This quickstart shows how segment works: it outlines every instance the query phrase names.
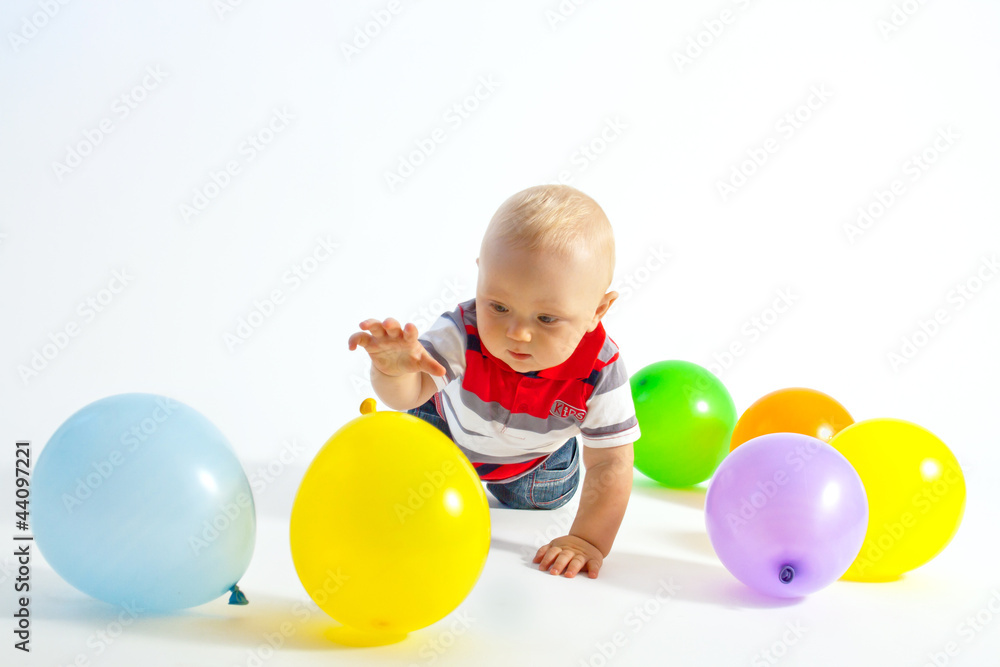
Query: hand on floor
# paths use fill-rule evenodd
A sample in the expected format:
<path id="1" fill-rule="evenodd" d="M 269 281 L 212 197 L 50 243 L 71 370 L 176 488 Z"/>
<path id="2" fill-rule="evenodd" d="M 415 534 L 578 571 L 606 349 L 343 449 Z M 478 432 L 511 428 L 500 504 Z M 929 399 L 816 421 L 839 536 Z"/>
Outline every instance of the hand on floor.
<path id="1" fill-rule="evenodd" d="M 594 546 L 581 538 L 569 535 L 553 539 L 548 545 L 540 547 L 532 561 L 540 564 L 538 569 L 543 570 L 548 568 L 550 573 L 554 575 L 560 575 L 565 570 L 565 576 L 571 578 L 584 568 L 588 573 L 590 578 L 597 578 L 599 570 L 603 563 L 603 554 Z"/>

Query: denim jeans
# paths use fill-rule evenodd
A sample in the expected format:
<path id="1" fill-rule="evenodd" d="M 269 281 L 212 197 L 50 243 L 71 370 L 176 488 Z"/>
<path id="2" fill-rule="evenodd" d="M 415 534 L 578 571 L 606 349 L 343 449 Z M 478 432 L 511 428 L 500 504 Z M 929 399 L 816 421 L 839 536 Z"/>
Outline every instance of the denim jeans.
<path id="1" fill-rule="evenodd" d="M 487 489 L 505 506 L 516 509 L 555 509 L 567 503 L 573 496 L 579 486 L 580 472 L 580 456 L 576 437 L 573 437 L 549 456 L 533 471 L 510 482 L 503 483 L 487 482 Z M 432 398 L 424 404 L 407 412 L 433 425 L 454 441 L 446 421 L 438 415 Z"/>

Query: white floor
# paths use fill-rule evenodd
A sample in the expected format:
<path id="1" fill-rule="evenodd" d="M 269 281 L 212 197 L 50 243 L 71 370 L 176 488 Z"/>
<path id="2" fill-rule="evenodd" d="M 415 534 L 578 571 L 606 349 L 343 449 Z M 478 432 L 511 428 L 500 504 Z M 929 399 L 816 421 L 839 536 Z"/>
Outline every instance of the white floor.
<path id="1" fill-rule="evenodd" d="M 970 478 L 970 510 L 956 539 L 936 560 L 893 583 L 871 584 L 838 581 L 811 596 L 796 600 L 767 599 L 742 585 L 725 570 L 714 555 L 703 524 L 704 492 L 668 490 L 637 474 L 626 520 L 598 579 L 554 577 L 530 562 L 535 549 L 571 523 L 576 502 L 552 512 L 510 511 L 491 498 L 492 546 L 483 574 L 467 599 L 448 617 L 393 644 L 371 646 L 311 604 L 296 577 L 289 552 L 287 515 L 298 475 L 289 470 L 284 486 L 272 488 L 259 508 L 259 534 L 252 565 L 240 583 L 251 604 L 230 607 L 223 598 L 194 609 L 158 617 L 142 616 L 122 629 L 117 625 L 120 610 L 77 593 L 37 559 L 34 568 L 32 655 L 25 665 L 183 665 L 188 666 L 376 664 L 459 665 L 762 665 L 924 665 L 934 655 L 955 665 L 997 665 L 1000 654 L 1000 575 L 995 566 L 996 491 L 983 488 L 979 474 Z"/>
<path id="2" fill-rule="evenodd" d="M 360 665 L 668 665 L 1000 666 L 1000 444 L 998 440 L 1000 277 L 1000 88 L 1000 6 L 987 0 L 901 0 L 660 2 L 656 0 L 355 1 L 169 0 L 121 3 L 6 0 L 0 14 L 0 451 L 28 438 L 38 453 L 65 418 L 93 400 L 127 391 L 164 394 L 198 409 L 225 433 L 248 474 L 275 464 L 281 471 L 255 498 L 259 531 L 254 559 L 240 584 L 251 604 L 229 607 L 224 600 L 117 628 L 119 611 L 77 593 L 36 558 L 32 570 L 32 654 L 13 650 L 14 549 L 0 545 L 0 666 L 41 667 Z M 371 393 L 365 352 L 348 350 L 347 339 L 366 317 L 407 319 L 425 331 L 436 316 L 475 295 L 477 253 L 485 226 L 501 202 L 526 186 L 565 181 L 595 198 L 613 222 L 616 244 L 615 303 L 604 321 L 630 373 L 662 359 L 684 359 L 710 368 L 726 384 L 740 412 L 769 391 L 798 385 L 825 391 L 858 418 L 894 417 L 919 423 L 948 443 L 965 471 L 969 495 L 963 526 L 940 557 L 895 583 L 838 583 L 797 602 L 761 598 L 730 576 L 713 554 L 703 523 L 703 493 L 666 490 L 638 477 L 624 525 L 598 579 L 553 577 L 529 563 L 536 548 L 571 524 L 574 506 L 547 513 L 492 509 L 493 544 L 482 578 L 453 615 L 392 645 L 361 647 L 322 613 L 295 614 L 307 600 L 290 559 L 287 525 L 295 490 L 313 455 Z M 0 455 L 0 535 L 13 524 L 13 457 Z"/>

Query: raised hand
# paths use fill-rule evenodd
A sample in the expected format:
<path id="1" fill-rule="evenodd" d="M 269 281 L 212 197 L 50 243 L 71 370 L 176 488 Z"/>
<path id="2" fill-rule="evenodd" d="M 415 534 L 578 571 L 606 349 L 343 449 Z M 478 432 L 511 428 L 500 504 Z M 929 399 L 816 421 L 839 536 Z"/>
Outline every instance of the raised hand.
<path id="1" fill-rule="evenodd" d="M 374 367 L 385 375 L 394 377 L 422 371 L 438 376 L 444 376 L 447 370 L 432 357 L 418 340 L 418 330 L 414 324 L 408 322 L 403 328 L 395 318 L 388 318 L 381 322 L 372 318 L 361 322 L 359 326 L 363 331 L 352 334 L 348 341 L 350 351 L 362 346 L 368 352 Z"/>

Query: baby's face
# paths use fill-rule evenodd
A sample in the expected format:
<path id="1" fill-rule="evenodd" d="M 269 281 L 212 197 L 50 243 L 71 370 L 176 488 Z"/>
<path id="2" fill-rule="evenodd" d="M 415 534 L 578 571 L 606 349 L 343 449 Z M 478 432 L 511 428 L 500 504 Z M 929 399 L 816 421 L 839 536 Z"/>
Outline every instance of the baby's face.
<path id="1" fill-rule="evenodd" d="M 585 333 L 593 331 L 617 294 L 613 292 L 604 295 L 599 262 L 583 250 L 570 257 L 512 248 L 503 241 L 494 241 L 486 245 L 477 262 L 479 269 L 476 298 L 477 323 L 481 341 L 493 355 L 518 372 L 538 371 L 559 365 L 571 356 Z"/>

